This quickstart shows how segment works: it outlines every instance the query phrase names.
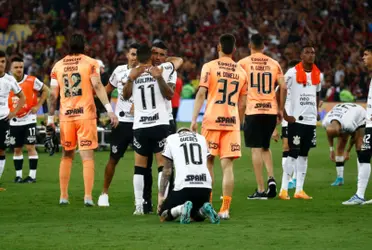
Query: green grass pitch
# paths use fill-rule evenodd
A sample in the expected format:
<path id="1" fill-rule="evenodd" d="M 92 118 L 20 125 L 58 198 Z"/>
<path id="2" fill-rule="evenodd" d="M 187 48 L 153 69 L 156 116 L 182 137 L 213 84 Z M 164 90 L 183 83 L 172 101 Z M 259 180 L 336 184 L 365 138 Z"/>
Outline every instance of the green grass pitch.
<path id="1" fill-rule="evenodd" d="M 321 249 L 369 249 L 372 242 L 372 206 L 345 207 L 340 204 L 355 193 L 357 175 L 356 156 L 354 151 L 345 168 L 345 185 L 341 187 L 330 187 L 335 178 L 335 166 L 330 160 L 324 130 L 318 128 L 318 147 L 310 152 L 308 173 L 305 184 L 305 191 L 315 198 L 310 201 L 296 200 L 284 201 L 277 199 L 262 201 L 251 201 L 246 198 L 256 188 L 249 149 L 243 148 L 243 157 L 235 162 L 235 189 L 232 202 L 231 217 L 230 221 L 222 221 L 220 225 L 212 225 L 207 222 L 181 226 L 177 223 L 160 223 L 156 215 L 141 216 L 133 216 L 133 194 L 132 179 L 134 159 L 133 151 L 129 151 L 120 162 L 110 190 L 110 208 L 95 207 L 86 209 L 83 205 L 83 182 L 81 160 L 75 157 L 69 189 L 71 205 L 62 207 L 58 205 L 59 193 L 58 173 L 60 154 L 51 157 L 41 152 L 36 184 L 13 184 L 15 174 L 11 155 L 7 154 L 6 168 L 1 183 L 8 190 L 0 193 L 0 249 L 159 249 Z M 96 203 L 102 187 L 104 168 L 109 156 L 109 151 L 96 153 L 95 160 L 96 165 L 94 197 Z M 272 148 L 276 178 L 280 188 L 281 174 L 281 144 L 272 142 Z M 220 207 L 221 171 L 218 163 L 215 167 L 216 180 L 213 203 L 216 209 Z M 153 201 L 157 202 L 156 178 L 154 182 Z M 28 175 L 28 162 L 25 156 L 24 167 L 24 176 Z M 372 190 L 370 186 L 366 192 L 367 198 L 372 199 Z M 154 177 L 158 175 L 154 167 Z"/>

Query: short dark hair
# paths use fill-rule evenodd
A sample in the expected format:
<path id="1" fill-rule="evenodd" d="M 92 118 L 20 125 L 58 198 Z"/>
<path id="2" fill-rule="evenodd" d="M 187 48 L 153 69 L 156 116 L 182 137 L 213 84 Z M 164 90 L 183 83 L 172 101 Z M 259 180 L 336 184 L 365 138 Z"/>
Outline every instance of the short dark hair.
<path id="1" fill-rule="evenodd" d="M 151 58 L 152 54 L 151 48 L 146 44 L 143 44 L 139 46 L 137 50 L 137 59 L 140 63 L 144 63 L 148 62 Z"/>
<path id="2" fill-rule="evenodd" d="M 288 68 L 291 68 L 295 66 L 299 63 L 301 62 L 301 60 L 295 59 L 296 60 L 291 60 L 288 64 Z"/>
<path id="3" fill-rule="evenodd" d="M 235 46 L 236 39 L 235 38 L 232 34 L 223 34 L 219 39 L 219 43 L 221 44 L 221 48 L 223 53 L 228 55 L 233 53 Z"/>
<path id="4" fill-rule="evenodd" d="M 164 50 L 168 50 L 167 46 L 166 45 L 163 41 L 158 41 L 154 43 L 153 42 L 152 47 L 154 47 L 159 48 Z"/>
<path id="5" fill-rule="evenodd" d="M 371 52 L 372 54 L 372 44 L 368 44 L 365 48 L 365 51 Z"/>
<path id="6" fill-rule="evenodd" d="M 11 60 L 11 63 L 16 62 L 24 62 L 22 58 L 18 56 L 15 57 L 14 56 Z"/>
<path id="7" fill-rule="evenodd" d="M 264 41 L 263 37 L 259 34 L 255 34 L 251 36 L 250 41 L 254 48 L 257 49 L 262 49 L 264 46 Z"/>
<path id="8" fill-rule="evenodd" d="M 307 43 L 301 47 L 301 54 L 303 52 L 305 48 L 315 48 L 314 44 L 310 42 Z"/>
<path id="9" fill-rule="evenodd" d="M 133 49 L 138 49 L 140 45 L 141 44 L 136 43 L 132 43 L 132 45 L 131 43 L 128 49 L 128 50 Z"/>
<path id="10" fill-rule="evenodd" d="M 69 46 L 69 54 L 83 54 L 85 49 L 85 40 L 84 35 L 77 33 L 76 33 L 71 36 Z"/>
<path id="11" fill-rule="evenodd" d="M 0 50 L 0 58 L 5 57 L 6 57 L 6 53 L 2 50 Z"/>

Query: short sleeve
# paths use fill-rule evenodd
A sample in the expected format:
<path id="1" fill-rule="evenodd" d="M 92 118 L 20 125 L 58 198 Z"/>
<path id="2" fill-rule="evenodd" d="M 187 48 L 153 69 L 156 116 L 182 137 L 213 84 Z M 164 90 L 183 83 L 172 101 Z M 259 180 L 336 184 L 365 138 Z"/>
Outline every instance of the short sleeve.
<path id="1" fill-rule="evenodd" d="M 16 94 L 19 94 L 22 90 L 21 88 L 15 79 L 14 78 L 10 81 L 11 83 L 11 87 L 12 91 Z"/>
<path id="2" fill-rule="evenodd" d="M 50 77 L 51 79 L 50 86 L 58 86 L 57 75 L 57 69 L 56 65 L 55 65 L 52 70 L 51 73 Z"/>
<path id="3" fill-rule="evenodd" d="M 319 83 L 317 86 L 316 91 L 319 92 L 321 91 L 322 85 Z"/>
<path id="4" fill-rule="evenodd" d="M 173 158 L 170 146 L 170 138 L 169 136 L 166 140 L 166 142 L 164 146 L 164 149 L 162 155 L 167 158 L 171 160 L 173 160 Z"/>
<path id="5" fill-rule="evenodd" d="M 42 91 L 40 90 L 42 89 L 44 84 L 37 78 L 35 78 L 33 89 L 34 87 L 34 90 L 38 91 Z"/>
<path id="6" fill-rule="evenodd" d="M 100 77 L 100 68 L 98 63 L 99 62 L 95 60 L 93 61 L 92 62 L 90 66 L 90 76 L 93 77 Z"/>
<path id="7" fill-rule="evenodd" d="M 117 75 L 116 70 L 117 72 L 116 68 L 112 74 L 109 79 L 109 83 L 116 88 L 117 88 L 118 83 L 117 79 Z"/>
<path id="8" fill-rule="evenodd" d="M 286 84 L 288 89 L 291 88 L 292 84 L 293 73 L 292 69 L 289 69 L 284 76 L 285 80 L 285 84 Z"/>
<path id="9" fill-rule="evenodd" d="M 160 67 L 163 69 L 162 76 L 163 78 L 167 83 L 170 82 L 172 74 L 174 73 L 174 65 L 170 62 L 166 62 L 168 63 L 164 63 L 159 66 Z"/>
<path id="10" fill-rule="evenodd" d="M 175 70 L 170 76 L 168 81 L 166 82 L 171 83 L 176 85 L 177 79 L 177 73 Z"/>
<path id="11" fill-rule="evenodd" d="M 211 76 L 210 73 L 210 66 L 208 64 L 204 64 L 202 69 L 200 77 L 200 81 L 199 86 L 209 88 L 209 84 Z"/>

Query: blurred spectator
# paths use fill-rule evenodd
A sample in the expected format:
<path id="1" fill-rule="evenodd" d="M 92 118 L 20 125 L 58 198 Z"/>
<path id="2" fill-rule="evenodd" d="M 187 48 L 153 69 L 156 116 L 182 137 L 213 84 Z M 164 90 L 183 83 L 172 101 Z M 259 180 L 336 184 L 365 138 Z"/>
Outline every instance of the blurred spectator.
<path id="1" fill-rule="evenodd" d="M 195 88 L 189 83 L 188 83 L 184 85 L 182 89 L 181 96 L 182 99 L 193 99 L 194 97 L 195 92 Z"/>
<path id="2" fill-rule="evenodd" d="M 371 1 L 353 0 L 327 0 L 315 1 L 307 0 L 299 1 L 287 0 L 279 1 L 263 0 L 259 1 L 223 0 L 146 0 L 142 1 L 130 0 L 60 0 L 0 1 L 0 20 L 1 27 L 17 24 L 28 24 L 34 33 L 25 41 L 8 49 L 9 54 L 24 54 L 26 72 L 39 75 L 40 79 L 49 80 L 50 71 L 54 63 L 66 54 L 69 37 L 73 32 L 79 31 L 85 33 L 88 43 L 85 53 L 94 58 L 100 58 L 105 64 L 105 72 L 109 75 L 118 64 L 127 63 L 123 52 L 133 41 L 150 43 L 157 39 L 167 42 L 169 55 L 183 56 L 185 62 L 179 73 L 184 82 L 197 84 L 201 67 L 205 62 L 216 58 L 216 44 L 221 33 L 230 32 L 237 37 L 237 49 L 233 59 L 238 60 L 250 54 L 247 47 L 251 35 L 260 32 L 266 39 L 265 53 L 279 61 L 285 71 L 290 60 L 299 59 L 299 47 L 310 40 L 316 45 L 317 64 L 329 82 L 327 86 L 336 88 L 335 100 L 341 83 L 347 86 L 358 99 L 366 98 L 369 83 L 368 76 L 361 61 L 361 53 L 365 45 L 372 42 Z M 333 94 L 327 97 L 332 98 Z"/>

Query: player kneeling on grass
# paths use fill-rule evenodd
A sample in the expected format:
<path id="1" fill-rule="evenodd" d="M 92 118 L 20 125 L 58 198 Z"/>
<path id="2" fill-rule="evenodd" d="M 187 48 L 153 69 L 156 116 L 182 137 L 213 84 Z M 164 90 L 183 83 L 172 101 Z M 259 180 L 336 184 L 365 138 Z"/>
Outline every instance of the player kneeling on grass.
<path id="1" fill-rule="evenodd" d="M 214 224 L 218 224 L 220 220 L 218 215 L 209 202 L 212 180 L 211 175 L 207 166 L 207 159 L 209 155 L 206 140 L 202 135 L 192 132 L 186 128 L 180 128 L 176 134 L 168 136 L 165 144 L 163 155 L 166 163 L 163 168 L 163 172 L 160 183 L 160 187 L 158 197 L 158 212 L 161 221 L 171 221 L 180 217 L 180 224 L 189 224 L 191 220 L 196 221 L 203 221 L 206 217 Z M 165 192 L 171 177 L 173 163 L 176 170 L 174 188 L 165 200 Z"/>
<path id="2" fill-rule="evenodd" d="M 326 130 L 328 141 L 330 148 L 330 157 L 332 161 L 336 163 L 337 179 L 330 185 L 335 186 L 340 186 L 344 184 L 343 171 L 344 173 L 344 162 L 349 159 L 349 154 L 354 144 L 354 142 L 356 131 L 360 129 L 365 126 L 365 122 L 366 112 L 364 108 L 356 104 L 348 103 L 340 104 L 333 107 L 331 111 L 327 113 L 327 114 L 323 121 L 323 126 Z M 338 140 L 335 153 L 334 149 L 333 141 L 336 136 Z M 350 136 L 351 135 L 349 146 L 345 153 L 345 148 Z"/>

